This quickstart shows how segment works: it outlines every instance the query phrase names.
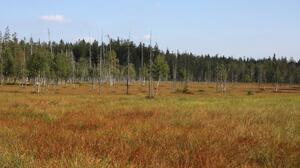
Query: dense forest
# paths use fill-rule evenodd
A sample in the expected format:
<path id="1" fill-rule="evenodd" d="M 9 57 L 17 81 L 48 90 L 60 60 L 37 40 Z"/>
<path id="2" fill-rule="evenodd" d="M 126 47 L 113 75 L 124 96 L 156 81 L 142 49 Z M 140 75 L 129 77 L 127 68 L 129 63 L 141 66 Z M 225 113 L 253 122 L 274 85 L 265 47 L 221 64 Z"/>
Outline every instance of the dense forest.
<path id="1" fill-rule="evenodd" d="M 2 32 L 0 32 L 0 73 L 1 83 L 11 83 L 26 84 L 40 82 L 50 84 L 80 82 L 106 82 L 112 85 L 116 82 L 122 82 L 127 80 L 127 82 L 141 81 L 145 81 L 152 77 L 155 81 L 168 80 L 210 82 L 226 81 L 227 82 L 255 82 L 259 84 L 266 83 L 271 83 L 278 84 L 282 83 L 293 84 L 300 83 L 300 61 L 289 59 L 283 57 L 277 58 L 275 54 L 264 59 L 244 58 L 237 59 L 218 55 L 195 55 L 191 53 L 173 53 L 160 50 L 157 44 L 151 45 L 147 45 L 143 43 L 137 44 L 129 40 L 117 39 L 110 39 L 108 44 L 97 40 L 91 43 L 84 40 L 80 40 L 75 43 L 69 43 L 62 40 L 59 42 L 48 42 L 34 41 L 32 38 L 28 39 L 19 39 L 16 33 L 11 33 L 8 27 Z"/>

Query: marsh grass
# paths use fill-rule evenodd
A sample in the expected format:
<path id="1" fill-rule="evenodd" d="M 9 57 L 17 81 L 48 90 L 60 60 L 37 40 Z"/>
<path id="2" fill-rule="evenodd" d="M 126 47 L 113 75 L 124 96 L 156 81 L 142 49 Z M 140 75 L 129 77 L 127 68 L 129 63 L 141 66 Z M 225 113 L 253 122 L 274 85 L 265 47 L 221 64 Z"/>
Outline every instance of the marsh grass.
<path id="1" fill-rule="evenodd" d="M 72 86 L 50 88 L 39 95 L 30 93 L 30 86 L 26 89 L 15 86 L 1 86 L 0 108 L 0 167 L 299 167 L 300 135 L 300 95 L 297 91 L 286 93 L 272 93 L 271 89 L 247 97 L 243 85 L 234 85 L 225 96 L 216 92 L 212 85 L 190 85 L 189 91 L 193 94 L 171 93 L 171 86 L 163 84 L 160 95 L 153 99 L 145 99 L 147 87 L 133 86 L 129 96 L 124 95 L 122 86 L 116 86 L 112 94 L 105 85 L 106 92 L 101 96 L 90 91 L 91 85 L 76 85 L 74 90 Z M 253 91 L 255 86 L 246 86 Z M 199 88 L 206 91 L 200 92 Z"/>

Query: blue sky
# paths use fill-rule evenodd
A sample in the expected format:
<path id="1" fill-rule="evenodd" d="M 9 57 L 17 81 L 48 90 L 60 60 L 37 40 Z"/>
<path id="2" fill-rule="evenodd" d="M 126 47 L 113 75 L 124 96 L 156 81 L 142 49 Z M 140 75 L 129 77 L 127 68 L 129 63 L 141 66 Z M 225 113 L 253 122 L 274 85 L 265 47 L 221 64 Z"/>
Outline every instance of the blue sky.
<path id="1" fill-rule="evenodd" d="M 30 37 L 31 33 L 35 39 L 47 40 L 47 28 L 50 28 L 53 40 L 58 40 L 62 38 L 68 41 L 74 41 L 79 38 L 91 38 L 100 39 L 101 28 L 105 34 L 109 34 L 113 37 L 128 38 L 129 31 L 131 34 L 131 39 L 137 42 L 142 41 L 148 43 L 148 35 L 151 30 L 153 34 L 153 40 L 163 49 L 169 48 L 171 50 L 190 51 L 197 54 L 217 54 L 236 57 L 251 57 L 258 58 L 267 57 L 277 53 L 278 57 L 283 56 L 300 60 L 300 0 L 188 0 L 184 1 L 180 0 L 104 0 L 28 0 L 24 1 L 16 0 L 0 0 L 2 7 L 0 11 L 0 27 L 2 32 L 8 24 L 12 31 L 16 31 L 19 37 Z"/>

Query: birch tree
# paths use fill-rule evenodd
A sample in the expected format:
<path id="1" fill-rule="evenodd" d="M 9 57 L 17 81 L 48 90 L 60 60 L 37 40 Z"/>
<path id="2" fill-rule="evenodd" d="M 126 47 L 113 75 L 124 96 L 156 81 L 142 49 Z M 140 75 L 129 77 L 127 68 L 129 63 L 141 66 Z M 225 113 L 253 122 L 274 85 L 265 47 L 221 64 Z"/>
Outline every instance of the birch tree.
<path id="1" fill-rule="evenodd" d="M 156 90 L 155 95 L 157 95 L 159 90 L 159 87 L 161 80 L 166 80 L 168 76 L 169 72 L 169 67 L 166 61 L 164 56 L 160 54 L 161 55 L 158 55 L 155 59 L 153 67 L 153 71 L 154 77 L 155 78 L 157 82 L 156 86 Z"/>

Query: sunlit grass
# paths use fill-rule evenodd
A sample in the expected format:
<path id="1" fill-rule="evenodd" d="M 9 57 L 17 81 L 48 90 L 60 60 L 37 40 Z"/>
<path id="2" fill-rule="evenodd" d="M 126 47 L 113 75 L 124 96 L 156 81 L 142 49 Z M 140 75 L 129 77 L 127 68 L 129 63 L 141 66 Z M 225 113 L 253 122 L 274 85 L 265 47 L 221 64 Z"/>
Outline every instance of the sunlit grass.
<path id="1" fill-rule="evenodd" d="M 272 91 L 258 92 L 254 84 L 246 87 L 239 85 L 229 88 L 229 92 L 223 95 L 215 91 L 213 86 L 192 84 L 190 88 L 191 94 L 171 93 L 170 84 L 162 84 L 159 95 L 154 99 L 146 99 L 147 87 L 135 86 L 130 88 L 131 96 L 124 95 L 124 86 L 111 87 L 105 85 L 105 91 L 101 97 L 87 85 L 78 86 L 58 86 L 54 88 L 51 86 L 40 94 L 32 94 L 32 87 L 23 88 L 16 86 L 0 86 L 1 95 L 0 100 L 0 167 L 299 167 L 300 133 L 300 95 L 298 91 L 292 92 L 273 93 Z M 246 95 L 250 87 L 253 91 L 253 95 Z"/>

